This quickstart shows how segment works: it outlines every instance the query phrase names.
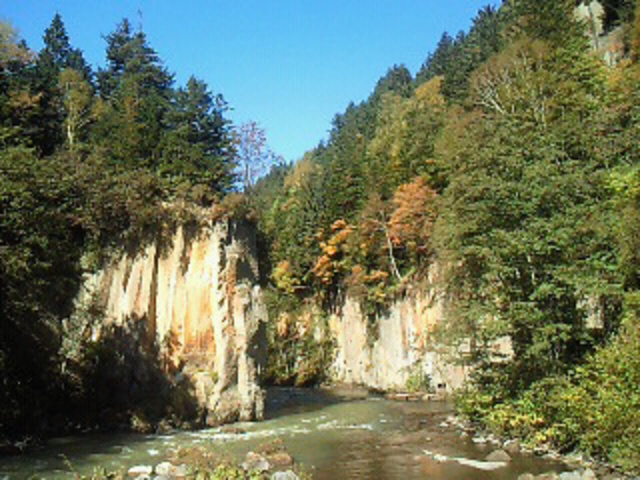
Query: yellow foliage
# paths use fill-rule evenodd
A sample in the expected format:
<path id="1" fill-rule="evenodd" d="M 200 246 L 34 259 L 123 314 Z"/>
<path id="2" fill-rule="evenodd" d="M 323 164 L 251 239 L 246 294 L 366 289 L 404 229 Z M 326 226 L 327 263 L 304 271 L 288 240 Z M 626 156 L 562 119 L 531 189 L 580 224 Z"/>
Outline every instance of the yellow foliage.
<path id="1" fill-rule="evenodd" d="M 335 256 L 338 251 L 338 249 L 333 245 L 328 245 L 323 249 L 325 254 L 329 256 Z"/>
<path id="2" fill-rule="evenodd" d="M 290 317 L 288 313 L 284 311 L 278 318 L 276 324 L 276 333 L 280 338 L 284 338 L 288 336 L 290 327 Z"/>
<path id="3" fill-rule="evenodd" d="M 441 93 L 441 88 L 443 77 L 441 76 L 436 76 L 431 79 L 417 88 L 415 92 L 415 98 L 421 103 L 427 106 L 438 107 L 445 107 L 445 100 Z"/>
<path id="4" fill-rule="evenodd" d="M 381 282 L 382 281 L 383 282 L 387 280 L 389 276 L 388 272 L 379 270 L 375 270 L 370 273 L 370 274 L 365 276 L 365 281 L 369 283 Z"/>
<path id="5" fill-rule="evenodd" d="M 327 285 L 331 283 L 337 273 L 341 272 L 344 268 L 340 254 L 347 250 L 347 242 L 354 229 L 345 221 L 340 219 L 331 224 L 332 235 L 327 241 L 319 241 L 319 246 L 323 254 L 317 259 L 312 271 L 313 275 L 323 283 Z M 322 238 L 320 231 L 317 235 L 318 239 Z"/>
<path id="6" fill-rule="evenodd" d="M 293 293 L 297 284 L 297 283 L 293 275 L 292 269 L 290 264 L 288 260 L 283 260 L 277 264 L 273 270 L 272 277 L 275 284 L 277 288 L 285 292 L 289 293 Z"/>

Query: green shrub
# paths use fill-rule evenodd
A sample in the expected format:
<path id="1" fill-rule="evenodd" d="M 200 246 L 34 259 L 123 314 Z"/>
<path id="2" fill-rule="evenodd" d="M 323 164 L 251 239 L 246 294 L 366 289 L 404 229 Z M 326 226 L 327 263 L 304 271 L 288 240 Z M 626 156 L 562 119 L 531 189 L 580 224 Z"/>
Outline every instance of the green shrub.
<path id="1" fill-rule="evenodd" d="M 406 382 L 405 388 L 407 392 L 433 392 L 434 390 L 431 377 L 423 371 L 422 366 L 418 363 L 412 367 Z"/>
<path id="2" fill-rule="evenodd" d="M 507 399 L 480 385 L 467 388 L 456 397 L 456 405 L 459 412 L 468 418 L 481 424 L 500 436 L 522 439 L 531 446 L 551 448 L 566 451 L 576 448 L 592 456 L 609 462 L 616 467 L 630 473 L 640 473 L 640 324 L 636 317 L 628 316 L 626 324 L 617 336 L 590 356 L 583 365 L 566 375 L 549 377 L 533 384 L 528 389 Z"/>

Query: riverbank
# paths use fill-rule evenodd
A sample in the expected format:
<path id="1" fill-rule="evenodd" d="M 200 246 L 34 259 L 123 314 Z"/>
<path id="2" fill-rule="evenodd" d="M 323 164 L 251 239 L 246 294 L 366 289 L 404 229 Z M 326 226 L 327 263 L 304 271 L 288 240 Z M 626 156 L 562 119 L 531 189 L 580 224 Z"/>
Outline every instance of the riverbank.
<path id="1" fill-rule="evenodd" d="M 491 445 L 494 449 L 493 459 L 500 458 L 504 459 L 515 453 L 522 453 L 562 463 L 566 466 L 567 471 L 559 474 L 555 472 L 548 472 L 541 474 L 526 473 L 519 476 L 517 480 L 621 480 L 638 478 L 615 470 L 613 466 L 603 462 L 599 462 L 579 452 L 573 452 L 566 455 L 548 448 L 532 448 L 524 443 L 520 439 L 506 438 L 501 438 L 456 415 L 451 415 L 441 426 L 445 428 L 454 428 L 462 438 L 468 439 L 477 444 Z"/>

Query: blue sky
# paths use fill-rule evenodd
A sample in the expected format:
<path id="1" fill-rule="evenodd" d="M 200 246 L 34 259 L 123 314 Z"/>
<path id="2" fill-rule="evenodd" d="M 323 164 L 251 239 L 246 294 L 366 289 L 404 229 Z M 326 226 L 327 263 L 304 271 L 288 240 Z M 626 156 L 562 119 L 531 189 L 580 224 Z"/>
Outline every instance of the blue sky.
<path id="1" fill-rule="evenodd" d="M 350 101 L 359 102 L 367 97 L 380 77 L 394 64 L 403 64 L 415 73 L 445 30 L 453 34 L 461 29 L 467 29 L 479 9 L 488 4 L 497 5 L 497 0 L 295 0 L 19 0 L 4 0 L 0 6 L 0 18 L 13 24 L 32 49 L 39 50 L 42 45 L 42 34 L 56 12 L 61 13 L 73 45 L 83 50 L 87 60 L 95 66 L 104 65 L 105 36 L 126 16 L 136 25 L 142 25 L 150 43 L 182 85 L 191 74 L 206 81 L 213 92 L 223 94 L 234 110 L 229 115 L 236 124 L 254 119 L 266 130 L 271 148 L 289 160 L 295 160 L 326 136 L 333 116 L 344 109 Z"/>

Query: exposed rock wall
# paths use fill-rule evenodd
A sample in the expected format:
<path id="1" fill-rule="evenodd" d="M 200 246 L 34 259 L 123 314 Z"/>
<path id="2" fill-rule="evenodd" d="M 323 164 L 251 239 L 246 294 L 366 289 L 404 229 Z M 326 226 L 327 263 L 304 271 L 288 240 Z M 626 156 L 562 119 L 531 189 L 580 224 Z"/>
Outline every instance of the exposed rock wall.
<path id="1" fill-rule="evenodd" d="M 177 379 L 186 378 L 192 384 L 197 404 L 206 414 L 207 423 L 211 425 L 230 421 L 260 419 L 263 413 L 263 393 L 257 382 L 257 376 L 265 361 L 264 323 L 266 318 L 259 285 L 254 231 L 247 225 L 232 221 L 221 221 L 192 232 L 180 227 L 171 238 L 150 243 L 136 254 L 123 256 L 96 274 L 87 282 L 86 294 L 104 314 L 104 320 L 93 332 L 95 339 L 114 326 L 137 335 L 137 340 L 155 352 L 165 371 Z"/>
<path id="2" fill-rule="evenodd" d="M 432 290 L 425 288 L 409 294 L 393 303 L 385 314 L 377 320 L 373 331 L 367 326 L 368 321 L 356 300 L 347 298 L 341 312 L 330 317 L 330 330 L 336 342 L 336 354 L 333 366 L 333 376 L 336 381 L 361 385 L 382 390 L 404 390 L 410 379 L 426 378 L 435 391 L 450 391 L 461 386 L 468 374 L 465 368 L 452 362 L 451 352 L 434 341 L 433 334 L 436 325 L 443 320 L 443 303 Z"/>

